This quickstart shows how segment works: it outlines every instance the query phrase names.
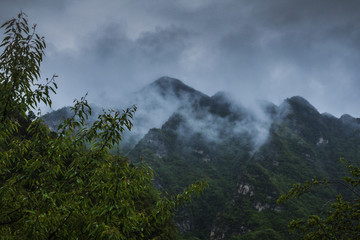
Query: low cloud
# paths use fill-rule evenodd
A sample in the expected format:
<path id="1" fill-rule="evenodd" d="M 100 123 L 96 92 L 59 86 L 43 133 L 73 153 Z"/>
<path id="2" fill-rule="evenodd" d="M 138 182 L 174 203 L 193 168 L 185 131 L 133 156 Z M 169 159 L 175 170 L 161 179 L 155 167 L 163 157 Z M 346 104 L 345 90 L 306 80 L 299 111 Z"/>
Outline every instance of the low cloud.
<path id="1" fill-rule="evenodd" d="M 95 0 L 79 1 L 60 0 L 55 2 L 40 0 L 31 1 L 19 0 L 3 0 L 0 9 L 0 19 L 2 23 L 22 10 L 27 13 L 30 21 L 38 24 L 39 33 L 46 36 L 48 45 L 47 56 L 42 67 L 43 76 L 48 77 L 55 73 L 59 75 L 58 81 L 60 89 L 54 99 L 54 107 L 59 108 L 65 105 L 70 105 L 73 99 L 89 92 L 89 101 L 106 105 L 113 105 L 123 101 L 139 88 L 164 75 L 174 76 L 209 95 L 213 95 L 220 90 L 230 91 L 245 103 L 255 99 L 265 99 L 279 104 L 283 99 L 296 95 L 304 96 L 322 112 L 326 111 L 338 116 L 347 113 L 356 116 L 360 116 L 357 104 L 360 100 L 358 92 L 360 71 L 357 64 L 360 60 L 360 28 L 358 28 L 360 4 L 357 0 L 342 2 L 335 0 L 320 0 L 315 2 L 310 0 L 238 1 L 168 1 L 164 0 L 152 1 L 122 1 L 109 0 L 101 3 Z"/>
<path id="2" fill-rule="evenodd" d="M 252 152 L 254 152 L 260 148 L 266 141 L 268 139 L 270 127 L 274 119 L 271 116 L 259 102 L 255 108 L 249 109 L 236 102 L 236 100 L 227 93 L 220 93 L 222 99 L 219 100 L 216 104 L 220 103 L 219 108 L 214 111 L 211 106 L 205 107 L 194 108 L 186 104 L 176 112 L 182 120 L 177 128 L 177 132 L 180 139 L 188 139 L 193 138 L 196 134 L 200 134 L 208 141 L 218 144 L 222 143 L 227 139 L 235 138 L 239 138 L 239 137 L 250 140 Z"/>

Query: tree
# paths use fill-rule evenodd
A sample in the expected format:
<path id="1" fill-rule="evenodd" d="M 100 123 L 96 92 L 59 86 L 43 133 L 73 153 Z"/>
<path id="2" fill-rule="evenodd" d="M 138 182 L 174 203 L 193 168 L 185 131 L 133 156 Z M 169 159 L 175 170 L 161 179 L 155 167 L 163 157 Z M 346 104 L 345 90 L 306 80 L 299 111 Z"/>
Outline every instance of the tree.
<path id="1" fill-rule="evenodd" d="M 194 183 L 177 196 L 163 196 L 153 186 L 152 181 L 153 175 L 150 169 L 145 166 L 133 166 L 126 158 L 110 154 L 109 150 L 120 141 L 123 132 L 132 128 L 131 120 L 136 110 L 136 105 L 120 112 L 111 110 L 103 112 L 92 126 L 86 126 L 85 122 L 91 111 L 85 97 L 75 101 L 72 109 L 73 115 L 61 124 L 56 135 L 52 135 L 39 116 L 35 117 L 31 112 L 41 103 L 51 106 L 50 92 L 55 93 L 57 87 L 53 77 L 43 85 L 36 82 L 40 77 L 40 66 L 46 45 L 44 38 L 35 33 L 36 26 L 30 28 L 25 13 L 20 13 L 17 17 L 4 23 L 1 27 L 5 29 L 5 36 L 0 46 L 4 49 L 0 57 L 0 231 L 0 236 L 8 239 L 176 239 L 177 235 L 173 219 L 174 212 L 181 203 L 190 199 L 192 195 L 201 192 L 204 186 L 204 182 Z"/>
<path id="2" fill-rule="evenodd" d="M 343 159 L 341 159 L 349 171 L 350 176 L 344 177 L 340 180 L 334 181 L 324 179 L 320 180 L 314 177 L 311 181 L 307 181 L 303 184 L 294 184 L 287 194 L 283 195 L 278 199 L 278 203 L 281 203 L 292 198 L 296 198 L 307 192 L 315 186 L 327 186 L 330 184 L 340 185 L 352 193 L 353 199 L 347 201 L 343 199 L 342 194 L 338 194 L 335 200 L 331 205 L 330 209 L 326 213 L 324 217 L 321 217 L 317 215 L 311 215 L 306 219 L 297 219 L 290 222 L 289 227 L 292 231 L 297 230 L 303 233 L 302 239 L 308 240 L 313 239 L 333 240 L 346 239 L 360 239 L 360 193 L 356 190 L 360 183 L 360 167 L 352 165 Z"/>

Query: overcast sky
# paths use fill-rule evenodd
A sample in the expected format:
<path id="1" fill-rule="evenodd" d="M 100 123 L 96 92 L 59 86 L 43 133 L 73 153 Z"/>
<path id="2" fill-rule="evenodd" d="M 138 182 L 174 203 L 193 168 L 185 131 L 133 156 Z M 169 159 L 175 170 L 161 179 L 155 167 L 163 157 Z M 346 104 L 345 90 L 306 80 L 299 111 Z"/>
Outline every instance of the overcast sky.
<path id="1" fill-rule="evenodd" d="M 264 99 L 279 104 L 286 98 L 296 95 L 303 96 L 321 112 L 328 112 L 336 116 L 347 113 L 360 118 L 360 1 L 354 0 L 188 0 L 0 0 L 0 19 L 1 23 L 15 16 L 22 10 L 28 15 L 29 22 L 37 24 L 38 33 L 45 36 L 48 45 L 45 60 L 42 65 L 42 77 L 50 77 L 54 73 L 58 75 L 59 91 L 54 98 L 54 108 L 70 105 L 74 98 L 79 98 L 89 91 L 88 101 L 99 104 L 115 105 L 128 95 L 162 76 L 174 77 L 210 96 L 221 90 L 230 92 L 242 101 L 245 105 L 256 99 Z"/>

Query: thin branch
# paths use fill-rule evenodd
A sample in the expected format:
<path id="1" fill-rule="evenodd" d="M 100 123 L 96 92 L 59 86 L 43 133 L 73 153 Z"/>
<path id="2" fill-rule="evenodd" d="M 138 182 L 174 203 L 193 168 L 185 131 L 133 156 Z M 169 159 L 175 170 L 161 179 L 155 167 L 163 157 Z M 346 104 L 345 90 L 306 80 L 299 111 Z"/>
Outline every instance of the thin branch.
<path id="1" fill-rule="evenodd" d="M 72 214 L 73 212 L 72 210 L 68 215 L 58 227 L 57 227 L 55 231 L 54 231 L 49 235 L 48 239 L 50 239 L 55 236 L 56 233 L 60 228 L 67 220 Z"/>
<path id="2" fill-rule="evenodd" d="M 356 195 L 358 197 L 360 197 L 360 193 L 356 191 L 355 191 L 354 187 L 351 187 L 344 182 L 339 180 L 329 180 L 331 181 L 326 181 L 331 184 L 336 184 L 344 186 L 346 188 Z"/>
<path id="3" fill-rule="evenodd" d="M 19 218 L 12 220 L 8 222 L 0 222 L 0 225 L 6 225 L 11 224 L 20 220 L 23 216 L 20 216 Z"/>

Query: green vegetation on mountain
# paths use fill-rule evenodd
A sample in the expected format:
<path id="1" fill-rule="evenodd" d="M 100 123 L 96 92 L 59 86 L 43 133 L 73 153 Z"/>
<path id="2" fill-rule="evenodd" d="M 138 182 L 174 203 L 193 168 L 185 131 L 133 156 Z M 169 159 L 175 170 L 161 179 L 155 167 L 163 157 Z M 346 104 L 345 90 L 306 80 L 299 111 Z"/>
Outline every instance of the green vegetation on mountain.
<path id="1" fill-rule="evenodd" d="M 267 139 L 260 147 L 256 148 L 253 124 L 257 119 L 244 109 L 230 102 L 221 94 L 211 98 L 205 97 L 190 105 L 186 103 L 159 129 L 151 129 L 132 151 L 130 155 L 133 160 L 140 159 L 150 165 L 154 171 L 156 184 L 159 188 L 174 193 L 190 182 L 200 177 L 208 178 L 209 188 L 200 199 L 195 199 L 190 207 L 184 206 L 176 216 L 176 222 L 185 239 L 268 239 L 301 239 L 303 233 L 289 231 L 288 226 L 292 219 L 303 218 L 315 213 L 324 217 L 339 190 L 349 197 L 340 186 L 335 185 L 328 188 L 321 188 L 301 198 L 278 205 L 276 201 L 280 195 L 285 194 L 292 185 L 317 176 L 320 178 L 337 179 L 346 174 L 346 168 L 337 161 L 343 156 L 353 162 L 360 158 L 360 126 L 357 120 L 349 116 L 344 116 L 339 119 L 325 114 L 321 114 L 302 97 L 294 97 L 286 100 L 278 107 L 271 105 L 265 107 L 271 122 Z"/>
<path id="2" fill-rule="evenodd" d="M 85 122 L 92 110 L 84 97 L 71 108 L 71 115 L 60 124 L 56 133 L 51 133 L 49 128 L 43 124 L 42 120 L 31 112 L 41 103 L 51 106 L 50 92 L 55 93 L 56 85 L 53 77 L 43 85 L 36 82 L 40 77 L 40 66 L 46 45 L 44 39 L 36 34 L 35 27 L 29 27 L 25 13 L 20 13 L 17 18 L 11 19 L 2 25 L 5 31 L 5 36 L 0 46 L 4 50 L 0 57 L 0 234 L 2 239 L 177 239 L 178 236 L 173 219 L 174 212 L 177 208 L 203 189 L 203 183 L 191 184 L 181 194 L 164 196 L 153 187 L 151 170 L 145 166 L 133 166 L 127 158 L 110 154 L 109 150 L 120 141 L 123 131 L 132 129 L 132 120 L 136 107 L 132 107 L 120 112 L 108 111 L 99 116 L 92 126 L 85 127 Z"/>

